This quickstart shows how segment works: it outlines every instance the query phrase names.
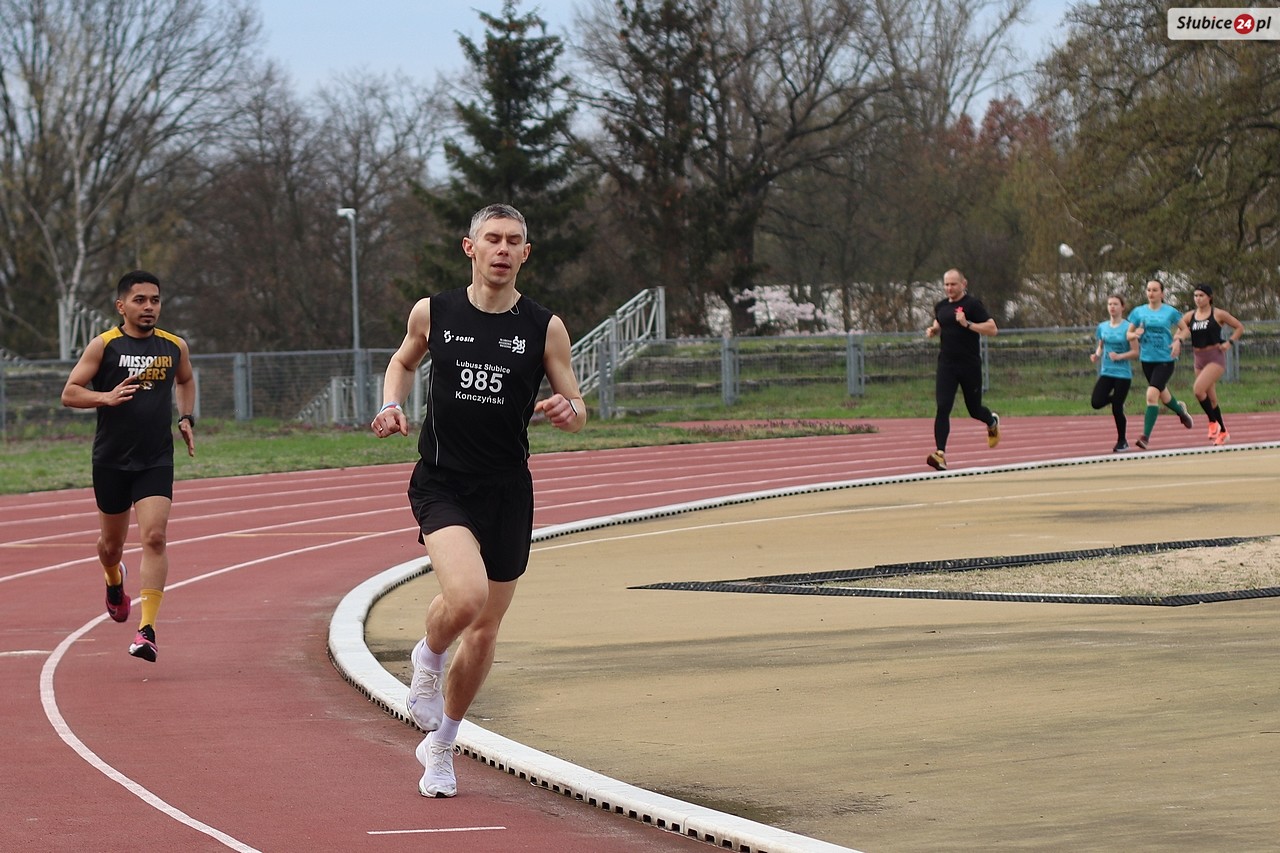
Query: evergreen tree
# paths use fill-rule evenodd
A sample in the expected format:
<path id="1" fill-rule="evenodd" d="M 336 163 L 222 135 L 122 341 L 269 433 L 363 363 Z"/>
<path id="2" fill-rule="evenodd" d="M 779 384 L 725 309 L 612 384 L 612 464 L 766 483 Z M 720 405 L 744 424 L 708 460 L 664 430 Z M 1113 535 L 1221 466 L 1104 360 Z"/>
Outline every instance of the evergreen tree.
<path id="1" fill-rule="evenodd" d="M 588 57 L 609 82 L 587 94 L 602 118 L 603 139 L 589 154 L 614 188 L 612 199 L 619 217 L 635 223 L 630 260 L 635 271 L 667 286 L 667 306 L 678 329 L 691 334 L 707 334 L 705 289 L 714 269 L 727 266 L 722 252 L 720 230 L 725 223 L 719 188 L 698 171 L 697 161 L 706 148 L 715 86 L 711 64 L 715 0 L 665 0 L 657 5 L 617 2 L 616 15 L 588 47 Z"/>
<path id="2" fill-rule="evenodd" d="M 557 287 L 557 272 L 581 255 L 586 242 L 574 219 L 590 191 L 591 179 L 580 168 L 569 134 L 574 107 L 566 105 L 569 77 L 557 74 L 556 64 L 564 49 L 561 38 L 546 35 L 546 22 L 533 13 L 516 15 L 517 0 L 505 0 L 501 16 L 479 13 L 487 28 L 483 50 L 465 36 L 459 41 L 475 74 L 477 89 L 474 101 L 454 100 L 454 108 L 470 147 L 450 138 L 443 146 L 451 174 L 446 186 L 433 192 L 417 186 L 416 192 L 447 235 L 425 243 L 417 282 L 410 284 L 406 295 L 418 297 L 459 285 L 467 270 L 459 245 L 474 212 L 488 204 L 502 201 L 516 206 L 527 218 L 534 251 L 520 278 L 520 290 L 536 298 Z"/>

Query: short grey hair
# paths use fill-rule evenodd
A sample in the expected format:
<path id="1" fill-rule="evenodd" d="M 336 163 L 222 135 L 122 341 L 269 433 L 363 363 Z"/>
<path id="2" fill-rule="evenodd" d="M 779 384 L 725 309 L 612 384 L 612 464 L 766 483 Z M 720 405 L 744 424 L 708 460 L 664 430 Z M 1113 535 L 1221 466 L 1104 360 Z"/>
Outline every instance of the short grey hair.
<path id="1" fill-rule="evenodd" d="M 525 217 L 515 208 L 509 204 L 495 203 L 482 208 L 473 215 L 468 234 L 469 238 L 473 241 L 477 239 L 481 227 L 487 222 L 494 219 L 510 219 L 516 221 L 521 225 L 523 241 L 528 242 L 528 232 Z"/>

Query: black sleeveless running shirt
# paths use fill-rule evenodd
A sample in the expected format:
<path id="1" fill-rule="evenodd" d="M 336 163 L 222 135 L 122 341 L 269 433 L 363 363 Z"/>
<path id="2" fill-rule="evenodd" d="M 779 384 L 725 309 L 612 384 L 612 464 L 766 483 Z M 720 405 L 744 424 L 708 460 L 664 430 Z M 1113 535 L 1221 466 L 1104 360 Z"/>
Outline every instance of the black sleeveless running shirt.
<path id="1" fill-rule="evenodd" d="M 1221 327 L 1216 318 L 1216 312 L 1211 309 L 1209 317 L 1204 319 L 1196 318 L 1193 312 L 1190 324 L 1191 341 L 1193 348 L 1201 348 L 1222 343 Z"/>
<path id="2" fill-rule="evenodd" d="M 469 474 L 500 474 L 526 468 L 529 452 L 527 429 L 544 375 L 543 359 L 551 311 L 522 295 L 508 312 L 487 313 L 472 305 L 464 287 L 431 297 L 428 347 L 431 357 L 426 414 L 419 439 L 419 452 L 426 465 Z"/>
<path id="3" fill-rule="evenodd" d="M 92 456 L 94 466 L 133 471 L 173 465 L 173 446 L 172 424 L 174 411 L 173 390 L 182 355 L 178 338 L 158 328 L 146 338 L 133 338 L 124 333 L 122 325 L 100 334 L 104 347 L 101 363 L 89 387 L 96 391 L 110 391 L 132 374 L 140 377 L 138 389 L 131 400 L 118 406 L 104 406 L 96 408 L 97 424 Z"/>

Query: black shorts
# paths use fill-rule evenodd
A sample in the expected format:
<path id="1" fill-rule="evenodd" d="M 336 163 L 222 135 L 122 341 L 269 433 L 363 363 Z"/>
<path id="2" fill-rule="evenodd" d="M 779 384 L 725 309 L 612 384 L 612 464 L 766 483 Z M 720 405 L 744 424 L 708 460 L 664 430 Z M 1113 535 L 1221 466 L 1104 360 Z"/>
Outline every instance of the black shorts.
<path id="1" fill-rule="evenodd" d="M 488 578 L 496 582 L 515 581 L 525 572 L 530 554 L 534 507 L 532 478 L 528 469 L 497 475 L 467 475 L 428 466 L 420 459 L 412 473 L 408 491 L 409 502 L 420 529 L 419 542 L 424 542 L 424 536 L 448 526 L 461 526 L 469 529 L 479 543 Z"/>
<path id="2" fill-rule="evenodd" d="M 114 515 L 128 511 L 132 505 L 144 498 L 158 496 L 172 500 L 174 473 L 172 465 L 136 470 L 123 470 L 94 465 L 92 469 L 93 490 L 98 509 L 105 514 Z"/>
<path id="3" fill-rule="evenodd" d="M 1154 387 L 1163 392 L 1167 387 L 1173 375 L 1177 362 L 1173 361 L 1165 362 L 1149 362 L 1143 361 L 1141 364 L 1144 375 L 1148 382 L 1149 386 Z"/>

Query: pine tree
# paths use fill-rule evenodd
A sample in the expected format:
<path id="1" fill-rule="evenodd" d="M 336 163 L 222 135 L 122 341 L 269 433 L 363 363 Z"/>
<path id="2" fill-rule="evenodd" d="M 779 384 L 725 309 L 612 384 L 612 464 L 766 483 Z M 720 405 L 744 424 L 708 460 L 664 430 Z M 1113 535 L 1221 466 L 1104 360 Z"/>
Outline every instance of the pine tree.
<path id="1" fill-rule="evenodd" d="M 519 280 L 520 290 L 535 298 L 557 288 L 557 271 L 580 256 L 587 241 L 574 221 L 591 187 L 591 177 L 581 169 L 569 135 L 574 108 L 566 105 L 569 77 L 557 74 L 556 64 L 564 49 L 561 38 L 546 35 L 546 22 L 533 13 L 516 15 L 517 0 L 505 0 L 501 16 L 479 13 L 487 28 L 483 50 L 465 36 L 459 40 L 477 81 L 476 100 L 454 100 L 454 108 L 470 147 L 450 138 L 443 147 L 451 175 L 445 188 L 432 192 L 419 187 L 415 191 L 436 219 L 445 225 L 448 236 L 426 243 L 419 267 L 420 279 L 411 285 L 415 297 L 465 284 L 466 269 L 459 243 L 475 211 L 493 202 L 513 204 L 528 219 L 533 253 Z"/>

